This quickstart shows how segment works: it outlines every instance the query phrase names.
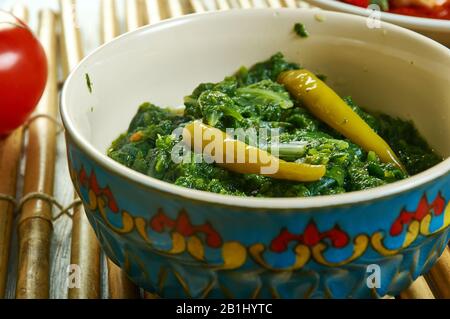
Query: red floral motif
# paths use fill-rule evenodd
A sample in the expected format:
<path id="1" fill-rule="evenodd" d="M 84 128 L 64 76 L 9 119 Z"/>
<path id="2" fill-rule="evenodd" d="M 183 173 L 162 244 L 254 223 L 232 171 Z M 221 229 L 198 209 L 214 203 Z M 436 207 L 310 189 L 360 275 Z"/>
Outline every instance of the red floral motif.
<path id="1" fill-rule="evenodd" d="M 164 214 L 164 212 L 160 209 L 156 215 L 150 220 L 150 227 L 155 231 L 161 233 L 168 230 L 171 231 L 175 231 L 186 237 L 192 236 L 196 234 L 201 233 L 205 234 L 206 238 L 206 244 L 211 247 L 216 248 L 220 247 L 222 245 L 222 241 L 221 237 L 218 232 L 214 230 L 210 223 L 206 223 L 201 225 L 194 226 L 190 221 L 189 217 L 186 211 L 184 210 L 181 211 L 175 221 Z"/>
<path id="2" fill-rule="evenodd" d="M 329 230 L 324 232 L 320 232 L 317 227 L 313 220 L 307 226 L 303 234 L 293 234 L 285 228 L 281 230 L 280 234 L 272 241 L 270 247 L 272 251 L 277 252 L 281 252 L 286 251 L 290 242 L 294 241 L 301 244 L 311 247 L 319 243 L 325 239 L 329 239 L 331 242 L 333 247 L 338 248 L 344 247 L 348 244 L 349 240 L 349 236 L 336 225 L 336 226 Z"/>
<path id="3" fill-rule="evenodd" d="M 426 215 L 427 215 L 431 212 L 434 213 L 434 216 L 438 216 L 443 213 L 445 205 L 445 201 L 440 192 L 433 202 L 429 204 L 427 197 L 424 193 L 417 207 L 416 211 L 410 212 L 404 209 L 401 212 L 398 218 L 396 219 L 391 227 L 390 232 L 391 236 L 395 236 L 400 235 L 403 231 L 405 226 L 409 225 L 414 220 L 421 222 Z"/>
<path id="4" fill-rule="evenodd" d="M 88 176 L 83 166 L 79 174 L 79 179 L 80 185 L 90 190 L 92 190 L 97 197 L 105 197 L 108 207 L 116 214 L 119 210 L 118 205 L 115 199 L 113 194 L 108 186 L 102 189 L 99 185 L 94 171 L 91 171 L 90 177 Z"/>

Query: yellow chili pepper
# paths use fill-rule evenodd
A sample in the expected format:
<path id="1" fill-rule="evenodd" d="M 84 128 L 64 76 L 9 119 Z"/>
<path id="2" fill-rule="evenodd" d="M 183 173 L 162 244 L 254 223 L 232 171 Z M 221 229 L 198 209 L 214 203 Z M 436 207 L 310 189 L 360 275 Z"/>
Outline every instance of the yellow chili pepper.
<path id="1" fill-rule="evenodd" d="M 326 174 L 326 167 L 322 165 L 314 165 L 299 163 L 287 162 L 276 157 L 265 151 L 230 137 L 225 132 L 205 124 L 200 121 L 195 121 L 185 126 L 183 133 L 184 141 L 196 152 L 206 155 L 214 160 L 217 165 L 234 172 L 245 174 L 258 174 L 268 176 L 277 179 L 306 182 L 315 181 L 319 180 Z"/>
<path id="2" fill-rule="evenodd" d="M 384 162 L 391 162 L 404 171 L 404 169 L 400 161 L 389 145 L 348 105 L 329 87 L 322 81 L 309 71 L 304 69 L 300 70 L 285 71 L 279 75 L 278 82 L 284 85 L 288 91 L 306 107 L 317 117 L 352 141 L 367 151 L 374 151 L 380 158 Z"/>

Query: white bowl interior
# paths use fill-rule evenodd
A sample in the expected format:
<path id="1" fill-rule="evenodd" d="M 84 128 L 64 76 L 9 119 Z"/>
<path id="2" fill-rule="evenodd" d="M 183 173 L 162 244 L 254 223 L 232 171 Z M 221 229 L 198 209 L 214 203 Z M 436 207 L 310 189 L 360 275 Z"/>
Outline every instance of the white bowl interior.
<path id="1" fill-rule="evenodd" d="M 244 10 L 189 16 L 140 29 L 106 45 L 89 56 L 75 71 L 66 84 L 63 99 L 63 110 L 67 124 L 85 140 L 104 154 L 111 142 L 127 129 L 129 123 L 141 103 L 148 101 L 161 106 L 181 106 L 185 95 L 189 95 L 200 82 L 219 81 L 243 65 L 248 66 L 266 59 L 278 51 L 284 53 L 288 60 L 294 61 L 315 72 L 327 75 L 329 84 L 343 96 L 351 95 L 357 103 L 370 110 L 379 111 L 413 120 L 420 132 L 438 153 L 446 157 L 450 155 L 450 51 L 433 41 L 414 33 L 383 22 L 381 29 L 368 29 L 364 18 L 336 13 L 307 10 L 284 10 Z M 295 22 L 305 23 L 311 37 L 304 39 L 297 36 L 291 31 Z M 85 77 L 87 72 L 93 84 L 93 92 L 89 93 Z M 316 15 L 321 15 L 325 21 L 320 22 Z"/>

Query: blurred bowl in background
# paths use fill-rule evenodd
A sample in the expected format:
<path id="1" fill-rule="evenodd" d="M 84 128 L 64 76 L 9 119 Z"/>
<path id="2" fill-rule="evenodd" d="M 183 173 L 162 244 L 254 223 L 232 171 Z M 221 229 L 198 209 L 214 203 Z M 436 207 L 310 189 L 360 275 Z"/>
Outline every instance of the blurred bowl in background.
<path id="1" fill-rule="evenodd" d="M 396 14 L 385 12 L 381 12 L 381 20 L 383 21 L 392 23 L 420 33 L 433 39 L 449 47 L 450 47 L 450 20 L 436 19 L 425 18 Z M 338 0 L 303 0 L 314 6 L 327 10 L 349 13 L 369 17 L 373 12 L 372 10 L 363 8 L 342 2 Z"/>

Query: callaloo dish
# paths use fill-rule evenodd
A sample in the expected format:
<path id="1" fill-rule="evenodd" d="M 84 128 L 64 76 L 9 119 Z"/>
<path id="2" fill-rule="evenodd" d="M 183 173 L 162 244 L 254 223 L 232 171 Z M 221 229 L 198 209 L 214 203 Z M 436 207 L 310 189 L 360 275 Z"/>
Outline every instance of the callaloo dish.
<path id="1" fill-rule="evenodd" d="M 334 82 L 357 103 L 376 111 L 411 119 L 436 152 L 446 158 L 450 155 L 449 135 L 450 93 L 448 89 L 450 58 L 448 49 L 415 33 L 386 23 L 381 31 L 365 28 L 366 18 L 325 11 L 319 13 L 324 19 L 317 21 L 315 10 L 263 9 L 220 11 L 168 20 L 124 35 L 87 57 L 66 81 L 61 100 L 61 112 L 66 131 L 68 159 L 72 179 L 83 202 L 87 216 L 105 252 L 112 261 L 121 267 L 132 281 L 152 294 L 165 298 L 369 298 L 399 294 L 419 276 L 427 272 L 447 245 L 450 234 L 450 160 L 446 159 L 422 173 L 391 184 L 362 191 L 326 196 L 279 198 L 224 195 L 181 187 L 144 174 L 152 175 L 181 184 L 194 180 L 220 192 L 228 182 L 243 194 L 253 196 L 296 196 L 283 190 L 319 191 L 320 182 L 336 184 L 329 176 L 338 158 L 330 158 L 321 181 L 294 182 L 257 175 L 239 174 L 218 165 L 174 165 L 165 149 L 176 120 L 182 128 L 189 128 L 202 118 L 206 128 L 220 130 L 237 121 L 229 115 L 226 103 L 213 107 L 208 103 L 212 88 L 219 89 L 233 101 L 232 105 L 247 122 L 279 127 L 291 136 L 297 131 L 314 141 L 325 135 L 333 147 L 348 141 L 317 115 L 283 83 L 281 98 L 279 94 L 268 94 L 283 107 L 259 107 L 259 102 L 236 106 L 237 91 L 270 77 L 272 86 L 250 87 L 250 92 L 274 92 L 280 77 L 273 76 L 274 62 L 239 72 L 237 78 L 246 83 L 233 85 L 205 85 L 186 101 L 187 110 L 182 116 L 144 105 L 131 128 L 116 145 L 117 157 L 145 173 L 138 173 L 106 156 L 105 151 L 135 114 L 140 102 L 152 101 L 159 105 L 181 105 L 182 98 L 207 79 L 219 81 L 243 64 L 248 66 L 270 57 L 281 48 L 289 61 L 301 61 L 306 67 L 329 76 L 324 83 L 334 87 Z M 409 146 L 396 133 L 411 139 L 409 128 L 392 119 L 378 129 L 410 175 L 421 169 L 403 154 Z M 367 152 L 352 142 L 348 148 L 359 149 L 361 161 L 345 165 L 344 189 L 357 189 L 346 173 L 367 165 Z M 300 158 L 321 159 L 328 148 L 311 145 Z M 293 27 L 298 21 L 306 25 L 311 37 L 303 38 L 294 33 Z M 311 78 L 315 76 L 293 66 L 276 70 Z M 85 73 L 89 73 L 93 92 L 87 89 Z M 431 165 L 431 160 L 416 156 L 417 162 Z M 285 161 L 299 167 L 295 160 L 283 156 Z M 368 277 L 380 279 L 369 286 Z M 200 176 L 215 173 L 215 180 Z M 337 187 L 324 185 L 323 192 Z M 369 176 L 378 176 L 372 166 Z M 334 96 L 328 92 L 322 98 Z M 343 162 L 347 152 L 342 152 Z"/>
<path id="2" fill-rule="evenodd" d="M 199 85 L 190 96 L 185 97 L 185 109 L 183 115 L 148 103 L 140 106 L 127 131 L 116 140 L 108 151 L 109 157 L 132 169 L 167 182 L 194 189 L 229 195 L 265 197 L 303 197 L 343 193 L 375 187 L 403 179 L 427 169 L 442 160 L 427 144 L 414 127 L 413 123 L 381 114 L 374 114 L 364 111 L 349 97 L 341 99 L 317 76 L 303 69 L 297 64 L 287 62 L 279 52 L 264 62 L 259 63 L 248 69 L 243 67 L 233 75 L 218 83 L 204 83 Z M 258 151 L 270 156 L 270 152 L 276 149 L 280 164 L 281 176 L 256 174 L 253 166 L 248 163 L 230 165 L 195 161 L 176 163 L 171 158 L 173 148 L 182 138 L 172 133 L 179 127 L 192 130 L 197 124 L 202 130 L 253 129 L 258 133 L 261 128 L 276 129 L 278 142 L 254 145 Z M 251 143 L 247 139 L 239 143 Z M 193 158 L 197 152 L 190 152 Z"/>

